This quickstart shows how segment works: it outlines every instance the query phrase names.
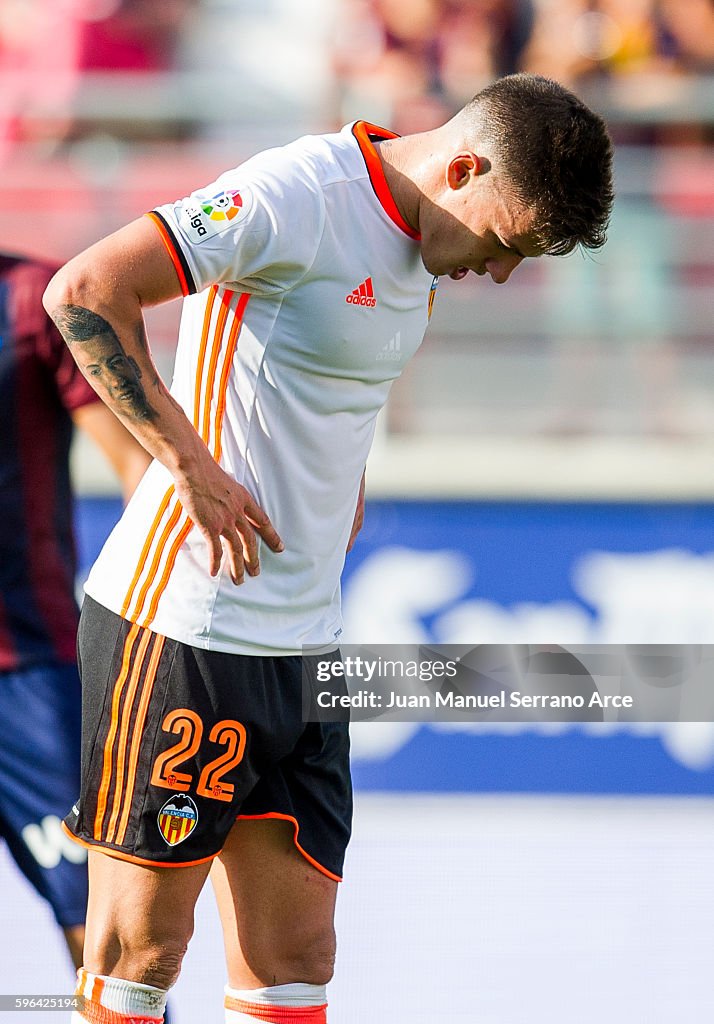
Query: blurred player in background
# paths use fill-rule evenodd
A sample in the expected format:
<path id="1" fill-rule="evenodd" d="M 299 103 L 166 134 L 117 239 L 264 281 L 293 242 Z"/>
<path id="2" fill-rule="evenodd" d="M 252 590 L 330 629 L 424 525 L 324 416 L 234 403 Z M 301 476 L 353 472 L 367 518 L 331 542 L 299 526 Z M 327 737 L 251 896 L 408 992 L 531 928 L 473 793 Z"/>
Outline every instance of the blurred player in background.
<path id="1" fill-rule="evenodd" d="M 56 268 L 28 258 L 0 254 L 0 570 L 0 833 L 20 869 L 50 906 L 64 934 L 75 966 L 81 966 L 87 896 L 86 855 L 62 833 L 60 822 L 80 791 L 81 692 L 76 662 L 76 631 L 79 614 L 74 595 L 76 569 L 68 454 L 74 423 L 96 440 L 116 470 L 127 498 L 150 462 L 147 454 L 87 384 L 42 305 L 42 294 Z"/>
<path id="2" fill-rule="evenodd" d="M 364 122 L 260 154 L 188 198 L 159 208 L 76 257 L 50 284 L 44 300 L 83 372 L 155 459 L 88 579 L 79 643 L 84 696 L 82 796 L 65 823 L 70 834 L 89 848 L 90 889 L 87 938 L 78 991 L 87 1001 L 75 1020 L 146 1023 L 159 1018 L 192 932 L 195 902 L 211 867 L 223 925 L 228 968 L 226 1022 L 326 1022 L 325 986 L 334 970 L 334 903 L 352 820 L 347 724 L 302 721 L 301 651 L 306 644 L 335 646 L 340 634 L 339 580 L 346 549 L 360 520 L 361 479 L 379 411 L 395 378 L 422 341 L 439 274 L 461 280 L 470 271 L 503 284 L 524 258 L 602 246 L 612 202 L 611 146 L 603 121 L 571 94 L 547 79 L 515 75 L 494 83 L 439 129 L 403 138 Z M 151 362 L 141 308 L 185 295 L 173 390 L 169 394 Z"/>

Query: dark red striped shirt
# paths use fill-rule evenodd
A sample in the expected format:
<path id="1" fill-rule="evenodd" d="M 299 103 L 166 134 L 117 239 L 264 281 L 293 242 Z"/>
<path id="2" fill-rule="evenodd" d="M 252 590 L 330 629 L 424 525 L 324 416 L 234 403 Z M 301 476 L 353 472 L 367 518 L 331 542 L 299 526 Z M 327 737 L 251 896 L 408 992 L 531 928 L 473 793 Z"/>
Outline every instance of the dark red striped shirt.
<path id="1" fill-rule="evenodd" d="M 72 430 L 71 411 L 98 399 L 79 371 L 64 342 L 42 307 L 41 296 L 56 267 L 28 259 L 0 255 L 0 670 L 13 670 L 35 664 L 74 661 L 77 615 L 73 586 L 76 568 L 69 469 L 69 452 Z"/>

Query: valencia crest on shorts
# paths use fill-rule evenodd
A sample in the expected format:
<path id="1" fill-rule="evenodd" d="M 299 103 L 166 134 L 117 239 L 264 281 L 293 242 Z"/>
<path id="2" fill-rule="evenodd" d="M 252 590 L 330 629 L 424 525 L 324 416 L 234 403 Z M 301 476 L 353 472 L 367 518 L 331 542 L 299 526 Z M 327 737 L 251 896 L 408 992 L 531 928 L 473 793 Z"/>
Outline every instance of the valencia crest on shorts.
<path id="1" fill-rule="evenodd" d="M 198 819 L 198 810 L 195 803 L 190 797 L 183 795 L 178 795 L 168 799 L 159 812 L 157 820 L 159 829 L 164 839 L 169 846 L 176 846 L 188 837 L 197 825 Z"/>

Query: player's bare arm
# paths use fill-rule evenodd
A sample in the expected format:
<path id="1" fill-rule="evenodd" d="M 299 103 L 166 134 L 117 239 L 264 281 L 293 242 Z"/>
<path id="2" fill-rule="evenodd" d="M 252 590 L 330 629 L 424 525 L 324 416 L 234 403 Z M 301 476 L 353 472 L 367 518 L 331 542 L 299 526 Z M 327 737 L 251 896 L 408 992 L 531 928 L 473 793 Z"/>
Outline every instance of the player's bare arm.
<path id="1" fill-rule="evenodd" d="M 242 583 L 245 571 L 254 576 L 259 573 L 257 534 L 277 553 L 284 547 L 268 517 L 251 495 L 219 466 L 178 403 L 173 399 L 153 363 L 144 326 L 142 309 L 180 296 L 181 291 L 174 267 L 152 222 L 144 217 L 89 248 L 66 265 L 51 281 L 44 296 L 45 308 L 56 323 L 83 374 L 109 408 L 117 415 L 142 446 L 171 472 L 178 495 L 186 511 L 209 544 L 211 576 L 218 574 L 224 549 L 234 583 Z"/>
<path id="2" fill-rule="evenodd" d="M 94 441 L 114 470 L 121 485 L 124 502 L 128 501 L 146 470 L 151 460 L 149 455 L 103 402 L 91 402 L 74 410 L 71 414 L 74 424 Z"/>

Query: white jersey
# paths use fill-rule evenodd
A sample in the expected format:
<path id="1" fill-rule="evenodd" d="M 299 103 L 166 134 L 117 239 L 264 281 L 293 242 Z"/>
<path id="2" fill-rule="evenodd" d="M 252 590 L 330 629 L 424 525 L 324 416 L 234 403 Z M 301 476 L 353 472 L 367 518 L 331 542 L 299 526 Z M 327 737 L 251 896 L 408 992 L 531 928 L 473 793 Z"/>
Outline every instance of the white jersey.
<path id="1" fill-rule="evenodd" d="M 372 140 L 394 137 L 391 133 L 360 121 L 335 134 L 311 137 L 257 155 L 190 197 L 152 212 L 186 293 L 171 391 L 222 467 L 251 493 L 270 518 L 286 546 L 279 555 L 260 543 L 261 575 L 234 586 L 225 558 L 218 577 L 210 577 L 208 546 L 178 502 L 169 472 L 154 460 L 93 568 L 85 589 L 95 600 L 131 621 L 192 646 L 245 654 L 297 654 L 303 645 L 331 643 L 341 633 L 340 580 L 362 474 L 373 437 L 376 417 L 393 383 L 423 339 L 435 282 L 422 265 L 418 235 L 403 220 L 391 196 Z"/>

